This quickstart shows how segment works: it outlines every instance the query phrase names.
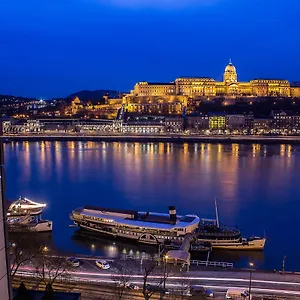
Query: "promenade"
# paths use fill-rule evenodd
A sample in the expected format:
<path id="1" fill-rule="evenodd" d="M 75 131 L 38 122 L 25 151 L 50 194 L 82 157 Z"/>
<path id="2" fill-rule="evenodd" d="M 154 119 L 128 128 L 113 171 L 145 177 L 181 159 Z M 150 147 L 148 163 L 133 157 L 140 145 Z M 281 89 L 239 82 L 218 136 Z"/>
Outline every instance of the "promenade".
<path id="1" fill-rule="evenodd" d="M 240 288 L 249 289 L 249 270 L 237 269 L 227 269 L 191 266 L 190 271 L 180 270 L 178 266 L 168 265 L 166 269 L 167 276 L 166 283 L 166 288 L 173 294 L 178 294 L 183 287 L 188 285 L 201 286 L 213 290 L 215 295 L 223 299 L 228 288 Z M 80 291 L 80 287 L 86 287 L 92 285 L 106 285 L 111 286 L 115 284 L 113 277 L 119 274 L 119 270 L 126 269 L 130 275 L 130 282 L 136 284 L 140 289 L 137 299 L 141 298 L 141 290 L 143 285 L 144 269 L 150 261 L 113 259 L 108 261 L 112 268 L 106 270 L 102 270 L 97 267 L 95 263 L 96 258 L 92 257 L 81 257 L 81 266 L 69 272 L 67 283 L 72 284 L 77 286 L 76 291 Z M 300 274 L 266 272 L 255 269 L 252 273 L 252 292 L 256 299 L 263 299 L 267 296 L 288 297 L 283 299 L 300 299 Z M 146 283 L 156 285 L 163 279 L 165 270 L 163 266 L 157 266 L 149 276 Z M 17 274 L 19 278 L 26 280 L 35 279 L 35 267 L 29 264 L 20 268 Z"/>
<path id="2" fill-rule="evenodd" d="M 110 134 L 107 133 L 103 134 L 93 134 L 71 133 L 36 133 L 34 134 L 5 134 L 0 138 L 6 142 L 11 141 L 94 141 L 117 142 L 159 142 L 182 143 L 240 143 L 244 144 L 248 143 L 269 144 L 300 144 L 300 136 L 272 136 L 250 135 L 234 135 L 230 136 L 224 135 L 199 135 L 193 134 L 189 135 L 181 134 L 168 134 L 142 135 L 138 134 L 134 135 L 118 134 L 114 133 Z"/>

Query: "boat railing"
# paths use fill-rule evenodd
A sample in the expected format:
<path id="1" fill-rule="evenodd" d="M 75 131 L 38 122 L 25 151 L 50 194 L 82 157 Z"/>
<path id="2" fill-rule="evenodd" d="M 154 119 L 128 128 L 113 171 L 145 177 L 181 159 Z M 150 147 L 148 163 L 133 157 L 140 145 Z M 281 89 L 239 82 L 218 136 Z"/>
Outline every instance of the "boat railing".
<path id="1" fill-rule="evenodd" d="M 159 255 L 157 254 L 153 256 L 142 254 L 140 255 L 123 255 L 121 258 L 125 260 L 139 260 L 144 259 L 151 260 L 155 260 L 159 259 Z"/>
<path id="2" fill-rule="evenodd" d="M 191 260 L 190 263 L 191 265 L 202 266 L 209 266 L 216 267 L 229 268 L 233 268 L 233 263 L 227 262 L 210 261 Z"/>
<path id="3" fill-rule="evenodd" d="M 221 233 L 211 232 L 198 231 L 198 235 L 201 236 L 201 235 L 208 236 L 226 236 L 230 237 L 239 236 L 241 233 L 239 231 L 233 232 L 223 233 L 225 232 Z"/>

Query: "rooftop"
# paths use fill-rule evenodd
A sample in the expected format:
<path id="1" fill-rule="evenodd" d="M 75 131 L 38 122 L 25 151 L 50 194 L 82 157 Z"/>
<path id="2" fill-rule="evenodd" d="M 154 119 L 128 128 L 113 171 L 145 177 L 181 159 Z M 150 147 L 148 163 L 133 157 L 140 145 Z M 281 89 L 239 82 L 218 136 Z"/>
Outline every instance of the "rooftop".
<path id="1" fill-rule="evenodd" d="M 135 210 L 115 209 L 117 208 L 106 208 L 94 206 L 85 205 L 87 206 L 82 207 L 87 210 L 93 210 L 101 212 L 108 212 L 124 214 L 137 215 L 138 213 L 139 212 Z"/>

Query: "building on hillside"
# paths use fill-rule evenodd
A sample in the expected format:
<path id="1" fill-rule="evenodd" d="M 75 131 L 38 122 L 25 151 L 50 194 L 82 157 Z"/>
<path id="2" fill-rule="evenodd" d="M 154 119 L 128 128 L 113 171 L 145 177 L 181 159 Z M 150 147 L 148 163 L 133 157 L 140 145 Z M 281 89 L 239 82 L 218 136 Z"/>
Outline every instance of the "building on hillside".
<path id="1" fill-rule="evenodd" d="M 238 82 L 238 75 L 235 67 L 230 60 L 224 71 L 223 81 L 219 82 L 209 77 L 183 77 L 177 78 L 174 82 L 166 83 L 152 83 L 143 81 L 136 84 L 130 94 L 132 100 L 137 97 L 136 101 L 138 102 L 140 97 L 161 97 L 168 96 L 163 103 L 167 104 L 171 96 L 177 95 L 181 95 L 193 98 L 197 97 L 201 97 L 209 99 L 216 97 L 260 97 L 274 96 L 275 97 L 288 97 L 299 94 L 298 88 L 290 85 L 289 81 L 281 79 L 255 79 L 248 82 Z"/>
<path id="2" fill-rule="evenodd" d="M 112 119 L 116 117 L 118 109 L 122 107 L 122 99 L 110 99 L 105 95 L 103 101 L 99 100 L 100 101 L 88 101 L 84 103 L 77 97 L 76 97 L 71 101 L 71 105 L 65 108 L 65 115 L 67 116 L 82 115 L 83 117 L 90 118 L 92 117 L 97 118 L 106 117 Z"/>
<path id="3" fill-rule="evenodd" d="M 300 82 L 291 82 L 291 97 L 299 98 L 300 96 Z"/>
<path id="4" fill-rule="evenodd" d="M 163 95 L 159 96 L 155 95 L 149 96 L 135 96 L 131 94 L 123 96 L 123 103 L 125 106 L 127 112 L 141 113 L 146 114 L 182 114 L 188 102 L 188 96 L 176 95 Z"/>

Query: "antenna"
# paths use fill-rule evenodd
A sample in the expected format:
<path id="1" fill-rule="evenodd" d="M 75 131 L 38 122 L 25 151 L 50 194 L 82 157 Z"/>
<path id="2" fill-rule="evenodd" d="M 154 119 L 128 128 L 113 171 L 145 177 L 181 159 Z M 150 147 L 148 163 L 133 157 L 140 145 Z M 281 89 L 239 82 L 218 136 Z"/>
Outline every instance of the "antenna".
<path id="1" fill-rule="evenodd" d="M 218 214 L 217 201 L 216 197 L 214 198 L 215 204 L 215 208 L 216 220 L 217 226 L 219 229 L 219 218 Z"/>

